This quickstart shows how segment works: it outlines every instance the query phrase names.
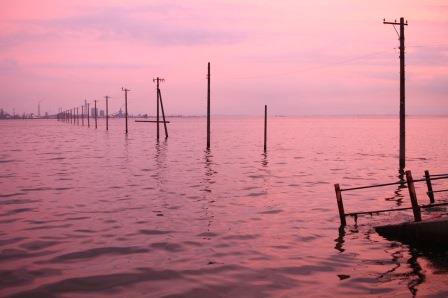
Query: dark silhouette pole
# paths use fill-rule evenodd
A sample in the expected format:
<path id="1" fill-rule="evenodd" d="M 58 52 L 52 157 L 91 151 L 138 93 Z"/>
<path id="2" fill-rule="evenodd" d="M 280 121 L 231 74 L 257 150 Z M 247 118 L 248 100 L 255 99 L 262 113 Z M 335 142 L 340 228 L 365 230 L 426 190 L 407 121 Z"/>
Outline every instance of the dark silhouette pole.
<path id="1" fill-rule="evenodd" d="M 84 126 L 84 106 L 81 106 L 81 114 L 82 126 Z"/>
<path id="2" fill-rule="evenodd" d="M 125 93 L 125 133 L 128 134 L 128 118 L 127 101 L 127 94 L 129 90 L 130 92 L 130 90 L 123 87 L 122 86 L 122 91 L 126 92 Z"/>
<path id="3" fill-rule="evenodd" d="M 395 30 L 395 25 L 399 25 L 400 27 L 399 33 L 397 32 L 399 36 L 400 46 L 400 82 L 400 142 L 399 159 L 399 163 L 400 173 L 404 174 L 405 162 L 405 101 L 405 41 L 404 26 L 408 25 L 407 21 L 405 22 L 402 16 L 399 23 L 395 21 L 393 22 L 387 22 L 383 19 L 383 24 L 393 25 Z"/>
<path id="4" fill-rule="evenodd" d="M 162 82 L 165 80 L 162 78 L 156 77 L 158 78 L 153 79 L 153 82 L 156 82 L 157 90 L 156 89 L 157 100 L 156 98 L 157 103 L 156 118 L 157 128 L 157 132 L 156 137 L 157 135 L 157 140 L 159 140 L 160 132 L 159 124 L 160 124 L 159 105 L 159 101 L 161 104 L 161 97 L 160 86 L 160 82 Z M 165 129 L 166 139 L 168 136 L 166 127 L 166 123 L 164 123 L 165 125 Z M 163 105 L 162 108 L 162 113 L 164 114 L 163 111 Z M 164 115 L 163 116 L 164 119 Z"/>
<path id="5" fill-rule="evenodd" d="M 267 150 L 267 105 L 265 105 L 264 114 L 264 151 L 266 154 Z"/>
<path id="6" fill-rule="evenodd" d="M 167 123 L 165 117 L 164 109 L 163 104 L 161 93 L 159 88 L 159 90 L 158 93 L 160 101 L 161 111 L 162 111 L 162 115 L 164 126 L 165 134 L 165 138 L 168 138 Z"/>
<path id="7" fill-rule="evenodd" d="M 94 114 L 95 118 L 95 129 L 97 129 L 97 100 L 94 100 L 94 110 L 95 116 Z"/>
<path id="8" fill-rule="evenodd" d="M 79 118 L 78 107 L 76 107 L 76 112 L 77 124 L 79 127 Z"/>
<path id="9" fill-rule="evenodd" d="M 89 103 L 86 103 L 87 107 L 87 116 L 88 128 L 90 128 L 90 113 L 89 109 L 90 107 Z"/>
<path id="10" fill-rule="evenodd" d="M 108 122 L 109 118 L 108 113 L 108 102 L 109 96 L 105 96 L 106 102 L 106 130 L 108 130 Z"/>
<path id="11" fill-rule="evenodd" d="M 210 79 L 211 81 L 210 74 L 210 62 L 208 62 L 208 66 L 207 83 L 207 149 L 210 149 Z"/>

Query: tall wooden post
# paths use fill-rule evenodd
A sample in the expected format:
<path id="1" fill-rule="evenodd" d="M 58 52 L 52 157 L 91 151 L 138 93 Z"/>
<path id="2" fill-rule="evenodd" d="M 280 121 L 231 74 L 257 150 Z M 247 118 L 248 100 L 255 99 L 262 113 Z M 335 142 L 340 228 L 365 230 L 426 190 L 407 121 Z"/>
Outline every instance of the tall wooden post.
<path id="1" fill-rule="evenodd" d="M 157 129 L 156 127 L 157 131 L 157 140 L 159 140 L 159 100 L 160 102 L 159 97 L 160 94 L 159 89 L 159 78 L 157 78 L 157 108 L 156 113 Z"/>
<path id="2" fill-rule="evenodd" d="M 267 105 L 265 105 L 264 114 L 264 152 L 267 152 Z"/>
<path id="3" fill-rule="evenodd" d="M 399 162 L 401 171 L 405 169 L 405 147 L 406 146 L 405 141 L 405 42 L 404 27 L 405 25 L 403 16 L 400 19 L 400 162 Z"/>
<path id="4" fill-rule="evenodd" d="M 86 103 L 87 107 L 87 116 L 88 128 L 90 128 L 90 113 L 89 109 L 90 107 L 89 103 Z"/>
<path id="5" fill-rule="evenodd" d="M 95 121 L 95 129 L 97 129 L 97 113 L 98 115 L 97 110 L 97 100 L 94 100 L 94 105 Z"/>
<path id="6" fill-rule="evenodd" d="M 108 111 L 108 102 L 109 96 L 105 96 L 106 102 L 106 130 L 108 130 L 108 122 L 109 118 Z"/>
<path id="7" fill-rule="evenodd" d="M 82 126 L 84 126 L 84 106 L 81 106 L 81 114 Z"/>
<path id="8" fill-rule="evenodd" d="M 431 205 L 432 204 L 435 203 L 434 195 L 431 180 L 430 175 L 428 170 L 425 170 L 425 178 L 427 186 L 428 191 L 427 194 L 430 200 Z"/>
<path id="9" fill-rule="evenodd" d="M 405 132 L 405 41 L 404 26 L 408 25 L 407 21 L 405 22 L 402 16 L 399 23 L 395 21 L 393 22 L 389 22 L 383 21 L 383 24 L 387 24 L 395 26 L 398 25 L 400 26 L 399 30 L 400 52 L 400 113 L 400 132 L 399 130 L 400 135 L 399 164 L 399 168 L 401 173 L 403 173 L 405 168 Z"/>
<path id="10" fill-rule="evenodd" d="M 344 208 L 343 203 L 342 196 L 339 183 L 334 185 L 335 188 L 337 203 L 340 219 L 341 226 L 345 226 L 346 225 L 346 221 Z"/>
<path id="11" fill-rule="evenodd" d="M 129 91 L 131 90 L 122 87 L 122 91 L 126 92 L 125 93 L 125 133 L 128 134 L 128 117 L 127 100 L 127 95 L 128 91 Z"/>
<path id="12" fill-rule="evenodd" d="M 421 221 L 421 215 L 420 208 L 418 204 L 415 188 L 414 183 L 411 172 L 409 170 L 405 172 L 406 174 L 406 178 L 412 206 L 414 216 L 414 220 L 417 222 Z"/>
<path id="13" fill-rule="evenodd" d="M 211 79 L 210 75 L 210 62 L 208 62 L 208 66 L 207 83 L 207 149 L 210 149 L 210 108 L 210 83 Z"/>
<path id="14" fill-rule="evenodd" d="M 79 116 L 78 107 L 76 107 L 76 112 L 77 124 L 79 127 Z"/>

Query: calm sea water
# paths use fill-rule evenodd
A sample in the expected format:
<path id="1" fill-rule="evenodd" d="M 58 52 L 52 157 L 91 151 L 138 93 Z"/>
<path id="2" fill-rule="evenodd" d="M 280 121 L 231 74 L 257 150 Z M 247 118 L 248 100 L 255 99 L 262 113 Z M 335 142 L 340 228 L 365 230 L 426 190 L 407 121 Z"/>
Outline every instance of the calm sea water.
<path id="1" fill-rule="evenodd" d="M 217 117 L 212 122 L 212 149 L 205 151 L 205 118 L 174 118 L 169 125 L 169 139 L 155 143 L 155 124 L 130 122 L 129 135 L 124 136 L 124 119 L 111 119 L 110 130 L 106 133 L 104 120 L 100 120 L 98 129 L 77 126 L 50 120 L 0 121 L 0 296 L 27 297 L 111 297 L 256 297 L 413 296 L 448 296 L 448 257 L 446 252 L 429 252 L 384 239 L 373 231 L 374 225 L 411 220 L 412 212 L 385 213 L 379 216 L 358 217 L 357 225 L 351 218 L 345 230 L 340 230 L 333 185 L 340 182 L 343 187 L 398 181 L 398 121 L 393 118 L 269 118 L 268 153 L 263 155 L 263 119 L 254 117 Z M 407 166 L 417 178 L 427 169 L 432 173 L 448 173 L 448 118 L 408 118 Z M 346 211 L 410 206 L 407 189 L 392 187 L 344 193 Z M 428 202 L 423 185 L 417 184 L 420 203 Z M 425 212 L 423 218 L 447 213 L 445 208 Z M 448 194 L 439 193 L 435 200 L 448 200 Z M 437 182 L 435 188 L 447 188 L 448 183 Z"/>

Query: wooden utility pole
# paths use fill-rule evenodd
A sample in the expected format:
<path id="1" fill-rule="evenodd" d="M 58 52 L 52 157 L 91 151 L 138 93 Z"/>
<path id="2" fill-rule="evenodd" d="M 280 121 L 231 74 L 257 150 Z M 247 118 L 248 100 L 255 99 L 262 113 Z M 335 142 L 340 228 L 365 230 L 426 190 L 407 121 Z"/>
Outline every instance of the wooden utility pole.
<path id="1" fill-rule="evenodd" d="M 400 103 L 400 142 L 399 159 L 399 163 L 400 173 L 404 173 L 405 163 L 405 41 L 404 26 L 408 25 L 407 21 L 405 22 L 403 17 L 401 17 L 399 22 L 396 21 L 392 22 L 387 22 L 384 18 L 383 23 L 384 24 L 394 25 L 393 26 L 399 37 L 400 45 L 399 49 L 400 49 Z M 399 25 L 399 33 L 395 27 L 396 25 Z"/>
<path id="2" fill-rule="evenodd" d="M 122 91 L 126 92 L 125 93 L 125 133 L 128 134 L 128 118 L 127 101 L 127 94 L 130 90 L 123 87 L 122 86 Z"/>
<path id="3" fill-rule="evenodd" d="M 264 151 L 266 154 L 267 150 L 267 105 L 265 105 L 264 114 Z"/>
<path id="4" fill-rule="evenodd" d="M 97 100 L 94 100 L 94 105 L 95 121 L 95 129 L 97 129 L 97 113 L 98 115 L 97 110 Z"/>
<path id="5" fill-rule="evenodd" d="M 210 79 L 211 81 L 210 72 L 210 62 L 208 62 L 207 84 L 207 149 L 210 149 Z"/>
<path id="6" fill-rule="evenodd" d="M 105 96 L 106 102 L 106 130 L 108 130 L 108 117 L 109 119 L 108 112 L 108 102 L 109 96 Z"/>

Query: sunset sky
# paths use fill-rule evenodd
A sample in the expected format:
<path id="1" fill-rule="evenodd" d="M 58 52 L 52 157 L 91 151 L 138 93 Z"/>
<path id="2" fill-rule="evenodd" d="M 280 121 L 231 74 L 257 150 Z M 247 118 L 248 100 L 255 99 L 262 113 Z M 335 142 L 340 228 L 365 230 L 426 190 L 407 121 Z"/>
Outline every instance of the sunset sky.
<path id="1" fill-rule="evenodd" d="M 406 28 L 407 113 L 411 115 L 448 115 L 448 2 L 444 0 L 375 0 L 318 0 L 314 1 L 220 0 L 123 1 L 103 0 L 94 1 L 2 0 L 0 12 L 0 78 L 1 86 L 0 107 L 10 113 L 37 112 L 37 103 L 41 101 L 42 111 L 54 113 L 59 109 L 80 106 L 84 100 L 101 100 L 100 109 L 105 95 L 111 96 L 111 110 L 116 111 L 124 104 L 122 86 L 129 88 L 129 108 L 131 113 L 155 113 L 155 86 L 151 80 L 158 76 L 166 78 L 161 88 L 167 114 L 204 115 L 206 110 L 206 67 L 209 60 L 212 66 L 212 113 L 217 114 L 262 114 L 264 104 L 269 105 L 270 114 L 297 115 L 398 114 L 399 91 L 398 37 L 392 26 L 382 24 L 382 19 L 393 20 L 405 17 L 410 24 Z"/>

